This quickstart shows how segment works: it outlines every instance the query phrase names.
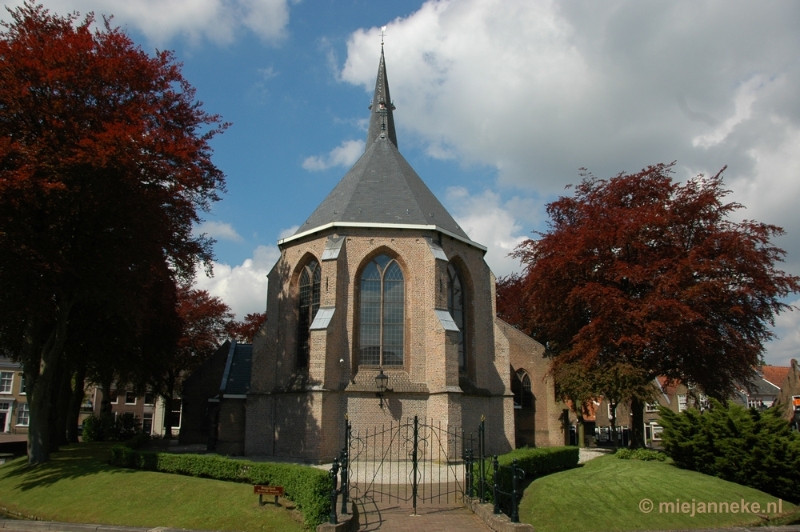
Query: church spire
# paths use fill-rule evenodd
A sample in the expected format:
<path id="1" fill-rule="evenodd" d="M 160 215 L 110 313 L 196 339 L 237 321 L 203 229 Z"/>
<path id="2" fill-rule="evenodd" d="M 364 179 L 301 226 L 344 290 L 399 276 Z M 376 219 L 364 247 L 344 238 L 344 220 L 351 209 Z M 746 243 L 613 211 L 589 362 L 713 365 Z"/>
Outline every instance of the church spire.
<path id="1" fill-rule="evenodd" d="M 383 47 L 383 33 L 382 31 L 381 53 L 378 72 L 375 89 L 372 101 L 370 105 L 370 116 L 368 133 L 367 138 L 367 148 L 379 138 L 388 138 L 397 148 L 397 140 L 393 116 L 393 111 L 395 108 L 390 97 Z"/>

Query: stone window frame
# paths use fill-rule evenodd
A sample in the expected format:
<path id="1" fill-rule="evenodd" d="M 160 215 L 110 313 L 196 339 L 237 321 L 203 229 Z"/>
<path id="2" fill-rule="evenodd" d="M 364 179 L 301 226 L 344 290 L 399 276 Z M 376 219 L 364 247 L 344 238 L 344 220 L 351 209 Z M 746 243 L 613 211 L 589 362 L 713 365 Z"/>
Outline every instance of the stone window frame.
<path id="1" fill-rule="evenodd" d="M 408 338 L 409 331 L 408 322 L 408 294 L 409 282 L 408 269 L 398 254 L 389 248 L 382 247 L 375 250 L 365 257 L 357 269 L 354 279 L 356 308 L 354 313 L 355 319 L 354 359 L 358 367 L 376 368 L 380 367 L 395 370 L 406 370 L 409 364 L 408 347 L 409 343 Z M 364 334 L 362 318 L 363 300 L 364 293 L 362 287 L 362 279 L 367 268 L 381 256 L 386 256 L 388 260 L 380 273 L 381 277 L 380 302 L 379 344 L 380 342 L 378 364 L 363 362 L 361 351 L 362 339 Z M 392 263 L 396 264 L 402 277 L 403 286 L 402 303 L 402 331 L 400 335 L 402 339 L 402 363 L 386 365 L 383 356 L 383 335 L 385 323 L 383 322 L 384 298 L 385 287 L 384 282 L 384 276 L 390 267 Z"/>
<path id="2" fill-rule="evenodd" d="M 24 427 L 28 427 L 30 423 L 30 409 L 28 403 L 18 403 L 16 417 L 17 415 L 17 426 Z"/>
<path id="3" fill-rule="evenodd" d="M 311 326 L 320 307 L 321 299 L 321 292 L 322 264 L 314 255 L 309 255 L 302 261 L 302 266 L 298 268 L 296 277 L 297 299 L 296 343 L 295 352 L 295 368 L 303 370 L 308 369 L 310 361 L 310 350 Z M 304 284 L 307 278 L 308 284 Z M 303 307 L 307 307 L 305 313 Z"/>

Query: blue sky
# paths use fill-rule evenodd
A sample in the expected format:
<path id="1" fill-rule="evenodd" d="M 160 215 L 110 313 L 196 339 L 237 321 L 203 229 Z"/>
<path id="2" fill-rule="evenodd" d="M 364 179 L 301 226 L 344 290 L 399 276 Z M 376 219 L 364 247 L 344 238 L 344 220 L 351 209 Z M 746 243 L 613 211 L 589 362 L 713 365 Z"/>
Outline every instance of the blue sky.
<path id="1" fill-rule="evenodd" d="M 676 179 L 717 172 L 723 165 L 731 199 L 747 206 L 735 216 L 784 226 L 788 234 L 776 242 L 788 252 L 783 269 L 800 274 L 800 139 L 800 3 L 789 1 L 612 1 L 442 0 L 438 1 L 292 0 L 42 0 L 52 11 L 109 14 L 146 50 L 173 49 L 205 109 L 233 123 L 229 130 L 214 140 L 215 162 L 227 174 L 228 192 L 199 229 L 217 238 L 214 278 L 198 277 L 198 285 L 223 298 L 240 317 L 265 307 L 266 275 L 278 256 L 277 240 L 301 225 L 363 151 L 368 106 L 380 55 L 380 26 L 386 26 L 385 51 L 400 150 L 473 240 L 488 247 L 487 262 L 498 277 L 520 269 L 507 254 L 534 229 L 545 229 L 544 205 L 578 180 L 579 168 L 586 167 L 600 177 L 636 171 L 651 163 L 676 161 Z M 768 345 L 767 362 L 784 365 L 800 355 L 799 311 L 778 316 L 776 331 L 781 339 Z"/>

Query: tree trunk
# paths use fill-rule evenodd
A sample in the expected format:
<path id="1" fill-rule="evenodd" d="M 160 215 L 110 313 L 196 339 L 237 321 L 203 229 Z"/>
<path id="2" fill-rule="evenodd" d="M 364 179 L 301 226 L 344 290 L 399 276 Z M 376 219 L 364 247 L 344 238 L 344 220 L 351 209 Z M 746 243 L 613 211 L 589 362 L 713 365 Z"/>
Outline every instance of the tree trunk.
<path id="1" fill-rule="evenodd" d="M 84 385 L 87 371 L 85 365 L 81 364 L 75 374 L 72 385 L 72 390 L 69 407 L 67 415 L 67 424 L 66 429 L 67 439 L 69 443 L 78 443 L 80 434 L 78 432 L 78 423 L 85 393 Z"/>
<path id="2" fill-rule="evenodd" d="M 611 433 L 611 443 L 614 448 L 618 447 L 618 444 L 616 428 L 616 411 L 617 403 L 609 403 L 611 410 L 612 416 L 610 417 Z"/>
<path id="3" fill-rule="evenodd" d="M 579 448 L 585 447 L 585 426 L 583 418 L 579 417 L 577 421 L 577 443 Z"/>
<path id="4" fill-rule="evenodd" d="M 42 345 L 34 337 L 37 326 L 31 324 L 28 330 L 30 336 L 25 339 L 26 347 L 35 349 L 39 344 L 43 347 L 37 352 L 24 353 L 23 363 L 28 387 L 29 423 L 27 448 L 29 465 L 41 464 L 48 461 L 50 457 L 50 410 L 52 389 L 58 380 L 56 372 L 59 360 L 63 353 L 66 336 L 68 320 L 72 304 L 66 301 L 58 306 L 56 322 L 46 342 Z"/>
<path id="5" fill-rule="evenodd" d="M 172 372 L 169 372 L 165 385 L 165 390 L 162 397 L 164 401 L 164 438 L 169 439 L 172 437 L 172 426 L 171 409 L 174 398 L 174 392 L 176 383 L 176 379 Z"/>
<path id="6" fill-rule="evenodd" d="M 644 402 L 639 399 L 638 397 L 634 396 L 631 401 L 632 422 L 630 444 L 630 448 L 644 448 L 646 445 L 644 435 Z"/>

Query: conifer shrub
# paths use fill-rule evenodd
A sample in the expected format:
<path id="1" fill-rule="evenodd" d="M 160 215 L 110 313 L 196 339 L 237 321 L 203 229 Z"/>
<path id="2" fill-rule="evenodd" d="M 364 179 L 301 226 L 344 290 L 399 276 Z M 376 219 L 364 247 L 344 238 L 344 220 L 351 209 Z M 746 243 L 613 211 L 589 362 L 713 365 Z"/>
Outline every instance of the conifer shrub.
<path id="1" fill-rule="evenodd" d="M 331 481 L 327 472 L 307 466 L 238 460 L 212 455 L 202 455 L 140 452 L 125 446 L 114 446 L 112 450 L 111 464 L 123 467 L 177 474 L 227 481 L 278 486 L 283 486 L 285 497 L 295 502 L 302 513 L 307 526 L 313 527 L 326 521 L 330 512 L 330 501 Z"/>
<path id="2" fill-rule="evenodd" d="M 710 409 L 701 413 L 695 409 L 689 409 L 679 414 L 661 406 L 661 424 L 664 428 L 662 436 L 665 451 L 679 467 L 696 471 L 748 486 L 795 503 L 800 502 L 800 492 L 796 489 L 800 484 L 800 434 L 791 430 L 789 423 L 785 421 L 775 407 L 762 412 L 752 409 L 748 410 L 734 404 L 726 405 L 712 400 Z"/>

